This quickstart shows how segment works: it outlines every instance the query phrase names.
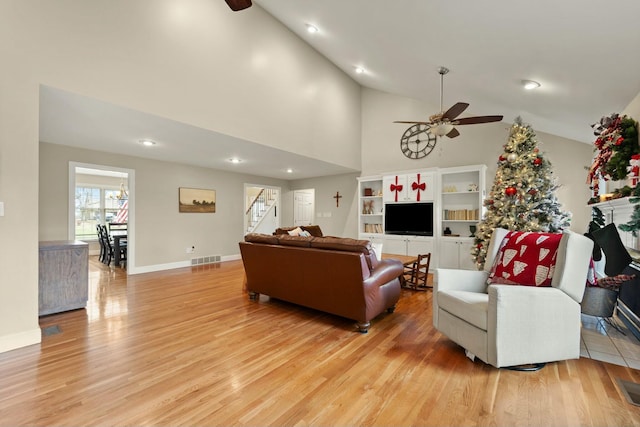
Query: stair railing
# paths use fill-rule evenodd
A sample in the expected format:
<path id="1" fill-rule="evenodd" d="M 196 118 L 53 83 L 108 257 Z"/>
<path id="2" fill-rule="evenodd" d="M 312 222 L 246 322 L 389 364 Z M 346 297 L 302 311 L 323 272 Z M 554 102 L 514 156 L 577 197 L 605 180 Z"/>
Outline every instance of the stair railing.
<path id="1" fill-rule="evenodd" d="M 268 209 L 275 200 L 277 194 L 277 190 L 269 188 L 262 188 L 251 203 L 245 214 L 246 215 L 248 231 L 252 231 L 259 223 Z"/>

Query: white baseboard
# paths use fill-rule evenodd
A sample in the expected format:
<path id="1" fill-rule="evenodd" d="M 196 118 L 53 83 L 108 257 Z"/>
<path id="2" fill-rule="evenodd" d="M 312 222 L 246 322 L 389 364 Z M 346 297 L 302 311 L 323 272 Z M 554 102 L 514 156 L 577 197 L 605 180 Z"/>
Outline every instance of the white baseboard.
<path id="1" fill-rule="evenodd" d="M 41 342 L 42 336 L 40 328 L 34 329 L 4 336 L 0 336 L 0 353 L 1 353 L 24 347 L 31 345 L 38 344 Z"/>
<path id="2" fill-rule="evenodd" d="M 129 270 L 128 274 L 132 275 L 173 269 L 180 268 L 191 267 L 191 263 L 190 259 L 185 261 L 182 261 L 170 263 L 136 267 Z M 221 262 L 232 261 L 241 259 L 241 254 L 234 254 L 236 255 L 222 256 L 221 258 Z"/>

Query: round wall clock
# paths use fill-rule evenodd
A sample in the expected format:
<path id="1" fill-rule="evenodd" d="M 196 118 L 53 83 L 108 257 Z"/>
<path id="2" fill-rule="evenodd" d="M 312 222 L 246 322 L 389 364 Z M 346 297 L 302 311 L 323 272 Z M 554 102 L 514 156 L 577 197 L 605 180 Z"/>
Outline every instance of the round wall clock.
<path id="1" fill-rule="evenodd" d="M 430 126 L 426 124 L 419 123 L 412 126 L 407 129 L 402 136 L 400 142 L 400 146 L 402 151 L 405 156 L 411 159 L 419 159 L 427 156 L 432 151 L 436 144 L 436 136 L 429 132 Z"/>

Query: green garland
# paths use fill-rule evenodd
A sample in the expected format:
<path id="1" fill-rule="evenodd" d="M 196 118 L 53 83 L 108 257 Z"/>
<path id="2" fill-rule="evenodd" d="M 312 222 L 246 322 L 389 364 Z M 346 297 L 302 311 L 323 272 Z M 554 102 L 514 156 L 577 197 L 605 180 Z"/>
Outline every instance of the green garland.
<path id="1" fill-rule="evenodd" d="M 602 170 L 614 180 L 621 180 L 626 179 L 628 172 L 627 168 L 629 165 L 631 158 L 634 154 L 640 154 L 640 147 L 638 144 L 638 125 L 636 121 L 623 115 L 617 124 L 614 131 L 610 134 L 608 139 L 613 153 L 611 157 Z"/>
<path id="2" fill-rule="evenodd" d="M 640 201 L 640 184 L 633 189 L 632 197 L 630 197 L 629 202 L 635 205 L 630 219 L 627 223 L 618 225 L 618 228 L 623 231 L 627 232 L 631 232 L 634 237 L 638 237 L 638 230 L 640 230 L 640 205 L 638 204 Z"/>

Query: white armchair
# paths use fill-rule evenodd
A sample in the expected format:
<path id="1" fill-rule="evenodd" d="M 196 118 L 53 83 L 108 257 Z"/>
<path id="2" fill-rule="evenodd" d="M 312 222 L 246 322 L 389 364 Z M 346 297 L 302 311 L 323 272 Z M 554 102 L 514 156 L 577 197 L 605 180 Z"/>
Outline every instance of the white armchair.
<path id="1" fill-rule="evenodd" d="M 502 240 L 509 230 L 495 229 L 488 250 L 484 271 L 438 269 L 433 295 L 433 321 L 436 329 L 464 348 L 468 354 L 496 367 L 509 367 L 530 364 L 541 364 L 553 361 L 579 358 L 581 321 L 580 314 L 580 303 L 583 297 L 593 244 L 591 240 L 579 234 L 568 231 L 564 232 L 559 244 L 555 268 L 550 287 L 502 285 L 487 285 L 487 280 Z"/>

